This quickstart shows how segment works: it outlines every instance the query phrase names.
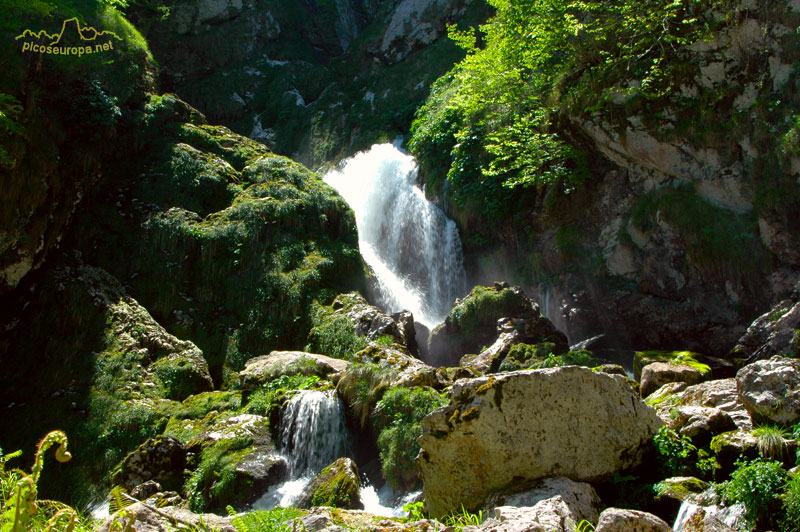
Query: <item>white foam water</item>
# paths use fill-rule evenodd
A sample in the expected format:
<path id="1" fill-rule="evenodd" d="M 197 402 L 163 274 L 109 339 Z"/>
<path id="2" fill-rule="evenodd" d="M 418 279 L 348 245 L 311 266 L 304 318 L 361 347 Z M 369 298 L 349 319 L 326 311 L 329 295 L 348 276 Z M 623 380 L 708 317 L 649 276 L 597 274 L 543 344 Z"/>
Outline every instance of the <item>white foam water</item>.
<path id="1" fill-rule="evenodd" d="M 344 161 L 340 168 L 325 175 L 324 180 L 338 191 L 354 211 L 359 234 L 359 247 L 366 262 L 372 267 L 378 281 L 379 305 L 389 312 L 409 310 L 416 320 L 430 329 L 444 320 L 456 298 L 462 296 L 466 287 L 466 282 L 461 245 L 457 227 L 440 209 L 426 199 L 422 190 L 416 185 L 417 165 L 414 159 L 391 144 L 374 144 L 370 149 Z"/>

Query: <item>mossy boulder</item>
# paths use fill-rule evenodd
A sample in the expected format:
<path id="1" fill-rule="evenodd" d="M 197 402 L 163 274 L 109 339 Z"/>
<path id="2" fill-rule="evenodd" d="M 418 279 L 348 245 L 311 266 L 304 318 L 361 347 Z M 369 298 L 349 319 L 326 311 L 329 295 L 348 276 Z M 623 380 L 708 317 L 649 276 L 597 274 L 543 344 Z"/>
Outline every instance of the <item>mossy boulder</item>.
<path id="1" fill-rule="evenodd" d="M 405 311 L 387 315 L 378 308 L 369 304 L 363 296 L 358 293 L 339 294 L 331 305 L 315 307 L 312 318 L 313 326 L 309 334 L 307 349 L 337 358 L 350 359 L 354 353 L 364 348 L 369 340 L 385 345 L 396 344 L 406 349 L 416 357 L 419 353 L 416 341 L 415 326 L 411 314 Z"/>
<path id="2" fill-rule="evenodd" d="M 554 353 L 564 353 L 567 349 L 566 337 L 541 315 L 537 304 L 525 296 L 521 289 L 510 286 L 506 283 L 496 283 L 493 287 L 475 286 L 467 297 L 457 301 L 444 323 L 436 327 L 431 333 L 428 345 L 428 356 L 433 365 L 455 366 L 462 355 L 470 353 L 480 353 L 493 344 L 499 336 L 498 322 L 502 317 L 525 321 L 525 338 L 519 340 L 527 343 L 550 342 L 554 343 Z"/>
<path id="3" fill-rule="evenodd" d="M 184 441 L 188 440 L 187 447 L 196 453 L 196 467 L 184 486 L 192 511 L 222 511 L 229 505 L 240 509 L 252 503 L 269 487 L 284 480 L 288 474 L 288 463 L 277 452 L 271 438 L 269 420 L 259 415 L 209 412 L 203 420 L 185 420 L 169 425 L 166 432 L 175 435 Z"/>
<path id="4" fill-rule="evenodd" d="M 688 366 L 700 372 L 704 379 L 711 377 L 711 367 L 705 361 L 705 357 L 701 354 L 689 351 L 671 351 L 652 350 L 648 351 L 639 351 L 635 352 L 633 361 L 634 379 L 641 381 L 643 368 L 649 364 L 660 362 L 670 364 Z"/>
<path id="5" fill-rule="evenodd" d="M 268 355 L 259 356 L 249 360 L 244 370 L 239 373 L 241 387 L 245 390 L 250 391 L 254 390 L 266 383 L 281 376 L 292 376 L 296 375 L 315 376 L 322 378 L 328 378 L 331 374 L 345 371 L 349 363 L 343 360 L 316 354 L 297 351 L 274 351 Z"/>
<path id="6" fill-rule="evenodd" d="M 661 481 L 654 486 L 654 490 L 657 494 L 657 498 L 665 498 L 683 501 L 690 497 L 700 494 L 710 487 L 709 483 L 694 477 L 671 477 Z"/>
<path id="7" fill-rule="evenodd" d="M 348 509 L 363 509 L 360 494 L 360 482 L 358 470 L 354 461 L 349 458 L 340 458 L 326 467 L 316 476 L 310 482 L 299 499 L 296 503 L 299 508 L 310 508 L 314 506 L 324 506 Z"/>
<path id="8" fill-rule="evenodd" d="M 694 366 L 680 363 L 656 362 L 645 365 L 642 371 L 640 385 L 640 390 L 642 397 L 646 397 L 651 393 L 655 391 L 665 384 L 671 382 L 684 382 L 691 385 L 700 383 L 710 372 L 704 372 Z"/>
<path id="9" fill-rule="evenodd" d="M 43 430 L 63 429 L 69 434 L 75 447 L 82 449 L 70 463 L 46 474 L 43 490 L 62 489 L 77 496 L 85 494 L 88 484 L 105 485 L 112 469 L 129 453 L 146 440 L 160 434 L 181 404 L 169 397 L 183 398 L 186 392 L 176 394 L 159 375 L 157 369 L 166 361 L 187 363 L 195 384 L 191 391 L 211 389 L 211 379 L 202 353 L 195 344 L 170 334 L 127 291 L 118 280 L 104 270 L 87 265 L 77 258 L 64 258 L 53 263 L 32 290 L 17 293 L 18 300 L 6 308 L 26 309 L 20 320 L 0 342 L 0 351 L 5 359 L 13 353 L 15 362 L 0 376 L 4 395 L 16 402 L 25 397 L 25 405 L 8 410 L 5 422 L 9 439 L 4 445 L 22 448 L 36 444 Z"/>
<path id="10" fill-rule="evenodd" d="M 358 249 L 354 215 L 342 198 L 313 172 L 288 159 L 272 154 L 265 146 L 222 127 L 207 125 L 201 115 L 171 95 L 149 97 L 138 117 L 134 142 L 142 144 L 144 155 L 134 162 L 116 169 L 114 185 L 99 189 L 93 199 L 94 208 L 81 213 L 74 246 L 82 249 L 88 260 L 104 266 L 129 285 L 131 291 L 169 330 L 194 341 L 203 351 L 216 384 L 233 378 L 249 358 L 277 349 L 296 348 L 304 344 L 311 325 L 310 315 L 313 301 L 330 302 L 337 293 L 362 287 L 364 271 Z"/>
<path id="11" fill-rule="evenodd" d="M 150 481 L 157 482 L 164 489 L 170 491 L 177 491 L 182 488 L 184 481 L 184 473 L 187 463 L 187 451 L 178 439 L 168 436 L 159 436 L 146 441 L 134 451 L 128 454 L 112 475 L 113 484 L 120 485 L 129 491 L 146 482 Z"/>

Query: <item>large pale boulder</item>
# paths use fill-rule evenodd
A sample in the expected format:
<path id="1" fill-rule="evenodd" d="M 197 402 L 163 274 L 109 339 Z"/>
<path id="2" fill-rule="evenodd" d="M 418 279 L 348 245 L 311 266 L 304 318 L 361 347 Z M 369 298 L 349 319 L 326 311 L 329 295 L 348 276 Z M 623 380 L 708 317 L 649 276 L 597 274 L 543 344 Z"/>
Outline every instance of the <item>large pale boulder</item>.
<path id="1" fill-rule="evenodd" d="M 613 508 L 608 508 L 601 513 L 600 518 L 595 529 L 598 532 L 672 532 L 672 528 L 668 524 L 658 517 L 652 514 L 646 512 Z"/>
<path id="2" fill-rule="evenodd" d="M 240 381 L 243 389 L 251 390 L 270 380 L 283 375 L 314 375 L 324 378 L 333 373 L 344 371 L 348 365 L 347 361 L 317 354 L 295 351 L 274 351 L 269 354 L 253 358 L 247 361 L 245 369 L 239 373 Z"/>
<path id="3" fill-rule="evenodd" d="M 666 383 L 675 382 L 684 382 L 688 384 L 698 384 L 703 380 L 704 374 L 698 369 L 689 365 L 679 364 L 674 364 L 666 362 L 656 362 L 646 365 L 642 370 L 640 388 L 640 393 L 642 397 L 646 397 L 651 393 L 655 391 Z"/>
<path id="4" fill-rule="evenodd" d="M 767 360 L 758 361 L 739 370 L 736 379 L 740 399 L 750 413 L 755 423 L 776 423 L 784 425 L 791 425 L 800 420 L 800 360 L 775 356 Z"/>
<path id="5" fill-rule="evenodd" d="M 423 419 L 423 434 L 418 441 L 422 449 L 417 461 L 423 481 L 427 509 L 434 515 L 442 515 L 460 509 L 462 504 L 468 510 L 479 508 L 491 493 L 504 489 L 510 484 L 561 475 L 579 481 L 596 481 L 638 464 L 645 446 L 661 424 L 654 410 L 643 403 L 621 376 L 593 372 L 587 368 L 568 366 L 559 368 L 503 373 L 486 377 L 459 380 L 453 385 L 450 404 Z"/>

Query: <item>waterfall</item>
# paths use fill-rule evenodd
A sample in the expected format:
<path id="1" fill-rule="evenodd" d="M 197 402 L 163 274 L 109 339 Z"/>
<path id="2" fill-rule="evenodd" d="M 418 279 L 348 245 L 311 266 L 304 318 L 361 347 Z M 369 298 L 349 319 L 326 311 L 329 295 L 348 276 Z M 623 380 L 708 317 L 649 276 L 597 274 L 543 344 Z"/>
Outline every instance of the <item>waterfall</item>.
<path id="1" fill-rule="evenodd" d="M 344 419 L 344 407 L 334 391 L 302 390 L 290 400 L 283 413 L 280 425 L 280 450 L 288 459 L 290 466 L 290 475 L 294 478 L 310 473 L 317 473 L 323 468 L 339 458 L 349 454 L 349 436 Z"/>
<path id="2" fill-rule="evenodd" d="M 340 168 L 325 175 L 324 180 L 339 192 L 354 211 L 359 234 L 359 245 L 362 256 L 373 270 L 377 279 L 379 298 L 378 305 L 388 312 L 410 310 L 416 320 L 431 329 L 444 320 L 456 298 L 463 295 L 466 285 L 461 245 L 456 225 L 441 210 L 426 199 L 422 190 L 416 185 L 417 167 L 415 160 L 389 143 L 373 145 L 371 149 L 346 160 Z"/>
<path id="3" fill-rule="evenodd" d="M 343 405 L 334 390 L 321 391 L 315 390 L 301 390 L 287 404 L 282 414 L 279 429 L 279 449 L 289 464 L 289 480 L 268 489 L 253 505 L 253 509 L 269 509 L 279 506 L 287 507 L 293 505 L 302 494 L 305 487 L 315 475 L 338 458 L 350 455 L 350 436 L 345 424 L 345 414 Z"/>

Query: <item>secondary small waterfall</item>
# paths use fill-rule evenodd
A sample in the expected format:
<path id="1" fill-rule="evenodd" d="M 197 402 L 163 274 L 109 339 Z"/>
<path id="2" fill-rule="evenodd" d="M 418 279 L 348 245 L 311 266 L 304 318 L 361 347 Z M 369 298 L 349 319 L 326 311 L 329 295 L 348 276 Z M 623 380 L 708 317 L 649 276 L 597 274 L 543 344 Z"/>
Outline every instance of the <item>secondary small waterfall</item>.
<path id="1" fill-rule="evenodd" d="M 333 390 L 326 391 L 302 390 L 290 400 L 283 413 L 280 425 L 280 450 L 287 458 L 290 465 L 290 475 L 294 478 L 310 473 L 316 473 L 339 457 L 348 456 L 350 446 L 343 405 Z"/>
<path id="2" fill-rule="evenodd" d="M 302 494 L 304 489 L 313 476 L 338 458 L 350 455 L 350 436 L 345 423 L 344 407 L 334 391 L 303 390 L 297 393 L 287 404 L 282 414 L 279 429 L 279 449 L 289 464 L 289 479 L 283 483 L 273 486 L 254 503 L 253 509 L 269 509 L 279 506 L 291 506 Z"/>
<path id="3" fill-rule="evenodd" d="M 444 320 L 456 298 L 462 296 L 466 286 L 461 245 L 456 225 L 437 207 L 426 199 L 422 190 L 416 185 L 417 165 L 414 159 L 391 144 L 374 144 L 371 149 L 346 160 L 340 168 L 325 175 L 324 180 L 339 192 L 354 211 L 359 233 L 359 245 L 362 256 L 372 268 L 377 278 L 380 299 L 377 303 L 389 312 L 410 310 L 415 320 L 431 328 Z"/>

